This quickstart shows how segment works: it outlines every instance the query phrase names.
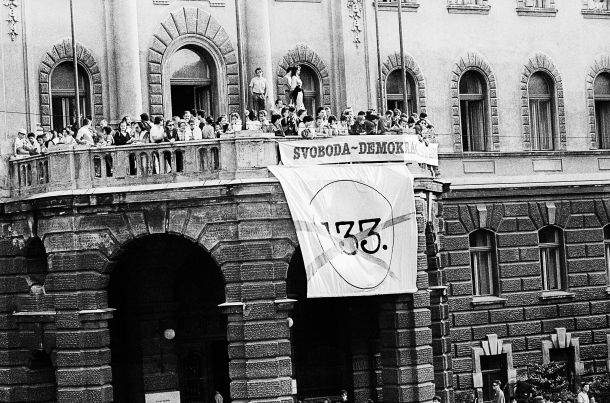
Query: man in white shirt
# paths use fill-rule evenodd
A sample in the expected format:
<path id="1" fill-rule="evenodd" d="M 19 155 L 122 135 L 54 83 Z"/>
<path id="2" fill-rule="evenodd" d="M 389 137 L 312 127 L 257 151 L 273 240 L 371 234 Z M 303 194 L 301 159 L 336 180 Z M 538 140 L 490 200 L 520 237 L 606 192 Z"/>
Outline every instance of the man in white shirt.
<path id="1" fill-rule="evenodd" d="M 27 151 L 24 147 L 25 143 L 28 139 L 26 137 L 27 133 L 25 129 L 19 129 L 14 145 L 14 155 L 17 156 L 29 155 L 29 151 Z"/>
<path id="2" fill-rule="evenodd" d="M 203 138 L 201 129 L 199 127 L 198 121 L 194 118 L 192 118 L 189 123 L 191 132 L 191 140 L 200 140 Z"/>
<path id="3" fill-rule="evenodd" d="M 78 131 L 75 139 L 78 144 L 83 145 L 87 145 L 94 146 L 94 141 L 91 126 L 91 121 L 87 117 L 83 121 L 83 125 Z"/>
<path id="4" fill-rule="evenodd" d="M 253 108 L 256 112 L 266 109 L 267 87 L 267 80 L 263 76 L 263 71 L 260 67 L 255 70 L 255 77 L 252 78 L 249 85 L 252 98 Z"/>
<path id="5" fill-rule="evenodd" d="M 589 384 L 585 382 L 583 382 L 581 386 L 581 391 L 578 393 L 577 398 L 577 402 L 580 403 L 590 403 L 590 400 L 588 395 L 589 389 Z"/>

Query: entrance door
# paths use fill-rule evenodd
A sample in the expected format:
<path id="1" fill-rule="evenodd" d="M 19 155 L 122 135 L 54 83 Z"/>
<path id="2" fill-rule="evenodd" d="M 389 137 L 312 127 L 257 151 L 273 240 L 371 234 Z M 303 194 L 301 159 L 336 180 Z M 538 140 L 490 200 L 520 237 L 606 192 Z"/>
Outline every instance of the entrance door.
<path id="1" fill-rule="evenodd" d="M 206 403 L 212 401 L 216 389 L 222 394 L 225 402 L 230 402 L 226 319 L 217 306 L 224 301 L 224 284 L 220 271 L 207 252 L 183 238 L 169 235 L 153 235 L 133 242 L 118 261 L 113 269 L 109 292 L 109 306 L 116 308 L 115 316 L 111 324 L 111 358 L 115 402 L 144 402 L 146 395 L 165 392 L 179 392 L 182 403 Z"/>
<path id="2" fill-rule="evenodd" d="M 196 110 L 211 111 L 212 106 L 211 99 L 211 86 L 181 85 L 171 85 L 172 111 L 172 116 L 178 116 L 182 117 L 186 110 Z"/>
<path id="3" fill-rule="evenodd" d="M 216 79 L 217 80 L 215 64 L 209 54 L 204 50 L 196 46 L 189 45 L 176 51 L 169 59 L 169 75 L 171 90 L 171 113 L 175 116 L 182 116 L 185 110 L 204 110 L 207 114 L 215 116 L 218 114 L 218 97 L 213 95 L 217 89 Z"/>

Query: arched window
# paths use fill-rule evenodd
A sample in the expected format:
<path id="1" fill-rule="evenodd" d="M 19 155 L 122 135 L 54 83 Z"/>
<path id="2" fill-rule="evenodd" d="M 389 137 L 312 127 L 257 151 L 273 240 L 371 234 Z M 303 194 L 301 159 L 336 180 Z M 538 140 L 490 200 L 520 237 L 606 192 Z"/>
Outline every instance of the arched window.
<path id="1" fill-rule="evenodd" d="M 317 74 L 309 67 L 305 65 L 301 65 L 300 77 L 302 81 L 303 97 L 303 102 L 306 109 L 310 114 L 314 114 L 317 108 L 321 106 L 320 95 L 320 86 Z"/>
<path id="2" fill-rule="evenodd" d="M 542 280 L 542 286 L 544 291 L 555 290 L 563 290 L 567 285 L 565 272 L 564 251 L 564 235 L 562 230 L 553 226 L 548 226 L 539 230 L 538 236 L 539 238 L 540 260 Z"/>
<path id="3" fill-rule="evenodd" d="M 471 233 L 469 237 L 470 245 L 470 257 L 472 273 L 473 295 L 478 296 L 482 296 L 497 295 L 498 285 L 496 263 L 496 254 L 495 235 L 493 232 L 481 229 Z"/>
<path id="4" fill-rule="evenodd" d="M 52 72 L 50 81 L 51 85 L 50 91 L 51 95 L 52 125 L 55 130 L 60 130 L 64 127 L 70 126 L 74 123 L 76 111 L 74 81 L 74 73 L 73 62 L 62 62 L 54 68 Z M 79 82 L 79 96 L 81 115 L 88 117 L 91 116 L 91 91 L 89 78 L 82 66 L 79 66 L 78 70 Z"/>
<path id="5" fill-rule="evenodd" d="M 600 74 L 595 78 L 594 85 L 595 117 L 596 115 L 596 129 L 599 148 L 606 149 L 610 148 L 610 74 L 605 72 Z"/>
<path id="6" fill-rule="evenodd" d="M 609 224 L 604 227 L 604 250 L 606 254 L 606 283 L 610 285 L 610 224 Z"/>
<path id="7" fill-rule="evenodd" d="M 404 95 L 402 77 L 402 69 L 398 69 L 391 72 L 386 79 L 386 105 L 388 110 L 392 110 L 396 108 L 400 109 L 401 111 L 409 114 L 417 112 L 417 106 L 415 100 L 415 95 L 416 93 L 414 81 L 410 74 L 407 73 L 407 105 L 406 110 L 404 104 Z"/>
<path id="8" fill-rule="evenodd" d="M 555 142 L 555 112 L 554 87 L 552 79 L 542 72 L 536 72 L 530 78 L 528 85 L 528 90 L 530 114 L 530 127 L 533 150 L 553 150 Z"/>
<path id="9" fill-rule="evenodd" d="M 199 47 L 189 45 L 178 50 L 172 54 L 169 60 L 169 72 L 171 91 L 171 114 L 177 116 L 183 116 L 184 111 L 194 109 L 199 110 L 203 110 L 217 117 L 218 111 L 218 101 L 216 93 L 216 72 L 215 65 L 212 58 L 206 51 Z"/>
<path id="10" fill-rule="evenodd" d="M 464 151 L 487 151 L 491 150 L 491 139 L 489 139 L 487 101 L 487 88 L 486 81 L 478 71 L 470 70 L 462 75 L 459 85 L 459 91 L 461 123 L 462 136 Z"/>

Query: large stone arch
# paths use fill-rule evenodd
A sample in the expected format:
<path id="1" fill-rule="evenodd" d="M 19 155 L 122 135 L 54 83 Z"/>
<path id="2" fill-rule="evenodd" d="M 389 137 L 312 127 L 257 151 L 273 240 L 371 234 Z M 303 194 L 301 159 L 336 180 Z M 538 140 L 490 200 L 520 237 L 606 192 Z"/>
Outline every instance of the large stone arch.
<path id="1" fill-rule="evenodd" d="M 321 97 L 322 106 L 330 106 L 331 102 L 331 90 L 329 72 L 327 65 L 319 55 L 312 48 L 305 44 L 301 43 L 294 48 L 290 50 L 280 59 L 277 71 L 276 81 L 277 85 L 277 94 L 280 95 L 284 94 L 284 84 L 283 79 L 286 75 L 289 68 L 297 64 L 303 64 L 308 66 L 317 74 L 320 85 Z"/>
<path id="2" fill-rule="evenodd" d="M 589 126 L 591 144 L 591 148 L 598 149 L 599 145 L 597 136 L 596 125 L 595 102 L 594 97 L 594 82 L 597 76 L 602 73 L 610 73 L 610 55 L 605 55 L 598 58 L 591 66 L 586 76 L 587 107 L 588 116 L 589 118 L 588 122 Z"/>
<path id="3" fill-rule="evenodd" d="M 219 105 L 219 113 L 240 112 L 239 72 L 237 56 L 228 34 L 222 26 L 207 12 L 202 9 L 194 7 L 181 7 L 173 12 L 162 22 L 153 36 L 153 40 L 148 52 L 148 81 L 151 116 L 162 116 L 166 113 L 167 99 L 163 99 L 169 85 L 164 73 L 164 67 L 169 57 L 177 50 L 187 45 L 197 45 L 206 50 L 213 58 L 217 68 Z"/>
<path id="4" fill-rule="evenodd" d="M 531 150 L 530 116 L 528 88 L 529 79 L 535 72 L 545 72 L 553 79 L 556 105 L 554 106 L 557 118 L 557 131 L 559 135 L 559 140 L 558 145 L 560 150 L 566 150 L 567 143 L 565 113 L 564 100 L 564 94 L 562 80 L 558 70 L 555 66 L 550 57 L 542 53 L 538 53 L 529 59 L 528 63 L 524 67 L 521 77 L 520 89 L 521 91 L 521 113 L 523 133 L 523 142 L 524 150 Z"/>
<path id="5" fill-rule="evenodd" d="M 497 91 L 497 85 L 495 75 L 489 63 L 479 53 L 470 52 L 465 56 L 460 58 L 455 65 L 451 74 L 450 94 L 451 98 L 452 134 L 455 151 L 459 152 L 463 151 L 461 128 L 461 123 L 459 93 L 459 81 L 463 74 L 470 70 L 475 70 L 482 74 L 486 81 L 488 86 L 488 118 L 490 123 L 487 127 L 491 129 L 492 151 L 500 151 L 499 123 L 498 114 Z"/>
<path id="6" fill-rule="evenodd" d="M 424 77 L 418 64 L 411 55 L 405 54 L 404 59 L 405 69 L 415 81 L 416 83 L 417 94 L 415 94 L 417 101 L 417 109 L 421 112 L 426 112 L 427 107 L 426 102 L 426 85 Z M 387 96 L 386 91 L 386 84 L 388 76 L 394 71 L 402 68 L 402 66 L 399 53 L 395 53 L 388 56 L 382 66 L 381 77 L 382 75 L 383 86 L 380 90 L 381 97 L 385 101 Z"/>
<path id="7" fill-rule="evenodd" d="M 43 56 L 39 72 L 40 117 L 40 122 L 43 128 L 48 129 L 51 127 L 51 85 L 50 80 L 53 70 L 60 64 L 67 61 L 73 61 L 73 50 L 71 41 L 66 38 L 52 46 Z M 83 68 L 88 76 L 91 87 L 92 110 L 94 119 L 98 121 L 104 118 L 102 86 L 102 79 L 100 70 L 97 62 L 91 51 L 77 41 L 76 46 L 77 59 L 79 66 Z"/>

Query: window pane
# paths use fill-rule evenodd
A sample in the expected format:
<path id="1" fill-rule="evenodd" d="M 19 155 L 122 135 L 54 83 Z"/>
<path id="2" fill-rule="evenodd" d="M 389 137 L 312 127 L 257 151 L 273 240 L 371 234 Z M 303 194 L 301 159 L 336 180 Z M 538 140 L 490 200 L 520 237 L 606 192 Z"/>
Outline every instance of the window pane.
<path id="1" fill-rule="evenodd" d="M 169 74 L 171 78 L 178 79 L 210 79 L 209 67 L 204 57 L 197 52 L 188 48 L 182 48 L 175 52 L 171 57 L 169 63 Z"/>
<path id="2" fill-rule="evenodd" d="M 530 111 L 531 117 L 530 121 L 532 140 L 532 148 L 535 150 L 551 150 L 554 148 L 551 103 L 549 100 L 538 100 L 534 99 L 530 101 Z"/>
<path id="3" fill-rule="evenodd" d="M 459 90 L 460 94 L 465 94 L 484 95 L 485 89 L 485 85 L 484 80 L 480 73 L 471 70 L 467 72 L 461 77 L 459 86 Z"/>
<path id="4" fill-rule="evenodd" d="M 69 91 L 74 92 L 74 73 L 73 64 L 70 62 L 64 62 L 59 65 L 53 70 L 51 78 L 51 91 L 56 93 L 62 91 Z M 85 73 L 83 68 L 79 65 L 79 92 L 88 91 L 88 78 Z"/>
<path id="5" fill-rule="evenodd" d="M 605 149 L 610 148 L 610 101 L 596 101 L 595 104 L 596 122 L 596 126 L 599 144 L 599 148 Z"/>
<path id="6" fill-rule="evenodd" d="M 539 231 L 539 243 L 558 243 L 559 241 L 559 232 L 557 228 L 551 227 L 545 227 Z"/>
<path id="7" fill-rule="evenodd" d="M 303 83 L 302 87 L 304 91 L 312 91 L 317 93 L 318 89 L 317 82 L 318 82 L 316 74 L 307 66 L 301 65 L 300 77 Z"/>
<path id="8" fill-rule="evenodd" d="M 488 145 L 485 120 L 485 105 L 484 101 L 461 101 L 462 127 L 462 132 L 464 139 L 464 151 L 488 151 Z"/>
<path id="9" fill-rule="evenodd" d="M 489 232 L 483 230 L 479 230 L 470 234 L 469 239 L 470 237 L 470 246 L 471 248 L 476 247 L 490 247 L 490 236 Z"/>
<path id="10" fill-rule="evenodd" d="M 528 92 L 530 97 L 534 97 L 538 95 L 547 96 L 551 96 L 551 88 L 550 83 L 547 77 L 542 73 L 534 73 L 530 78 L 528 86 Z"/>
<path id="11" fill-rule="evenodd" d="M 595 96 L 610 96 L 610 74 L 606 73 L 601 73 L 595 78 L 594 87 L 594 92 Z"/>

